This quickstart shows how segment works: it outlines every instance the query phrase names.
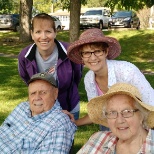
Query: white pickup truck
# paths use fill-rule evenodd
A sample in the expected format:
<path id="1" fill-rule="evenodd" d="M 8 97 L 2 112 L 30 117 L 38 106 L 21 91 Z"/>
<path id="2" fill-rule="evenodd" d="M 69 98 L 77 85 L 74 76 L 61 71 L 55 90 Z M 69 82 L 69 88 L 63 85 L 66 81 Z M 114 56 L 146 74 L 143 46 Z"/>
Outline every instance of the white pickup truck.
<path id="1" fill-rule="evenodd" d="M 96 27 L 101 29 L 106 28 L 108 28 L 108 23 L 110 16 L 110 11 L 107 9 L 92 9 L 87 11 L 82 15 L 80 17 L 80 29 L 82 29 L 92 27 Z"/>

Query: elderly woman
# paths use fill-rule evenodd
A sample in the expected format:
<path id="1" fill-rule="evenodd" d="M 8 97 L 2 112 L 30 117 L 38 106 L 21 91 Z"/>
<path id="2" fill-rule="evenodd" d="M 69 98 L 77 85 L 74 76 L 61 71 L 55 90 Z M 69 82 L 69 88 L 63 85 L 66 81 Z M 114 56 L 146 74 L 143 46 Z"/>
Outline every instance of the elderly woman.
<path id="1" fill-rule="evenodd" d="M 105 95 L 94 98 L 88 103 L 88 113 L 91 120 L 95 123 L 103 125 L 109 127 L 111 131 L 101 131 L 96 133 L 92 135 L 86 144 L 81 148 L 77 154 L 135 154 L 154 154 L 154 131 L 149 128 L 154 128 L 154 107 L 147 104 L 143 102 L 140 94 L 137 88 L 129 84 L 123 83 L 118 83 L 113 85 Z"/>

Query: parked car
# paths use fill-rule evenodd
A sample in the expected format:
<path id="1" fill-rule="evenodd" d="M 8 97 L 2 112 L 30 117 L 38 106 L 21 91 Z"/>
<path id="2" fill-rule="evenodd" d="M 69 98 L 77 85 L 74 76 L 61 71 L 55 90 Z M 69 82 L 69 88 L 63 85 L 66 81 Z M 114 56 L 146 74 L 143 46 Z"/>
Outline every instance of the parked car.
<path id="1" fill-rule="evenodd" d="M 0 14 L 0 29 L 9 29 L 15 31 L 19 31 L 19 14 Z"/>
<path id="2" fill-rule="evenodd" d="M 108 9 L 102 8 L 104 9 L 94 9 L 86 11 L 83 15 L 80 16 L 80 29 L 82 29 L 92 27 L 96 27 L 101 29 L 109 27 L 108 26 L 108 24 L 110 16 L 110 11 Z"/>
<path id="3" fill-rule="evenodd" d="M 115 12 L 109 20 L 109 25 L 108 25 L 110 28 L 115 27 L 121 27 L 134 28 L 139 29 L 140 27 L 140 21 L 138 17 L 134 11 L 117 11 L 119 12 Z"/>
<path id="4" fill-rule="evenodd" d="M 62 24 L 58 17 L 54 16 L 51 16 L 53 19 L 55 23 L 55 28 L 56 26 L 57 31 L 62 30 Z"/>

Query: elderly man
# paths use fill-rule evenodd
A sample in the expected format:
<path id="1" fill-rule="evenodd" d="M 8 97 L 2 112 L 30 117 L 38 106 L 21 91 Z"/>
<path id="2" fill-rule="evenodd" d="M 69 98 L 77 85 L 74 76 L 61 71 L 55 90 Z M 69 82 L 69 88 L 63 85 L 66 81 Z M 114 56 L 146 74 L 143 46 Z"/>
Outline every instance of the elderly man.
<path id="1" fill-rule="evenodd" d="M 57 100 L 58 91 L 57 87 L 57 83 L 54 78 L 54 77 L 46 73 L 40 73 L 32 76 L 29 82 L 28 93 L 29 97 L 29 101 L 19 104 L 14 110 L 6 119 L 0 128 L 0 149 L 1 153 L 6 154 L 16 154 L 20 153 L 29 154 L 41 153 L 42 154 L 68 154 L 70 150 L 74 138 L 74 134 L 76 130 L 76 126 L 72 123 L 67 115 L 63 113 L 59 103 Z"/>

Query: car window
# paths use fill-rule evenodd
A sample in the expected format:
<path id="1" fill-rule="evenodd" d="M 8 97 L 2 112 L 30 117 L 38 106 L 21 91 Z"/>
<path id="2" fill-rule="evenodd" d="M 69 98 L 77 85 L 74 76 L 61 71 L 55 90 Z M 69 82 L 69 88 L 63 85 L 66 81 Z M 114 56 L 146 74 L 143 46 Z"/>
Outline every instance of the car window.
<path id="1" fill-rule="evenodd" d="M 110 16 L 110 14 L 111 14 L 109 10 L 104 10 L 104 13 L 102 13 L 106 16 Z"/>
<path id="2" fill-rule="evenodd" d="M 88 11 L 83 15 L 102 15 L 102 10 L 93 10 L 92 11 Z"/>
<path id="3" fill-rule="evenodd" d="M 127 17 L 131 16 L 131 12 L 127 11 L 126 12 L 120 11 L 118 12 L 117 12 L 114 14 L 112 15 L 115 17 Z"/>

